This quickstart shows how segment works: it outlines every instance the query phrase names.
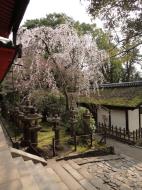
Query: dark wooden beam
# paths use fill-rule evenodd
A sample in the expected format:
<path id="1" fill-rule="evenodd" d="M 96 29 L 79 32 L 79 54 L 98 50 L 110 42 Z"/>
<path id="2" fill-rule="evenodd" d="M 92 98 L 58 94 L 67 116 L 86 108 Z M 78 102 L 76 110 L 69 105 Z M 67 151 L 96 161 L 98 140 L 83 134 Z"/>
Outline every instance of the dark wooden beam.
<path id="1" fill-rule="evenodd" d="M 109 110 L 109 127 L 111 127 L 111 110 Z"/>
<path id="2" fill-rule="evenodd" d="M 129 132 L 129 125 L 128 114 L 128 110 L 125 110 L 125 114 L 126 122 L 126 132 Z"/>
<path id="3" fill-rule="evenodd" d="M 95 117 L 95 123 L 97 128 L 98 126 L 98 109 L 96 107 L 96 111 L 94 119 Z"/>

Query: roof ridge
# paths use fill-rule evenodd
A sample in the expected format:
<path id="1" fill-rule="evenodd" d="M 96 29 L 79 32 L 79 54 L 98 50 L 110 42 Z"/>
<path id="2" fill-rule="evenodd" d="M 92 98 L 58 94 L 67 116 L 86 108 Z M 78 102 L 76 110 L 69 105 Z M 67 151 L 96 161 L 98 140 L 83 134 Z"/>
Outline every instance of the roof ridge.
<path id="1" fill-rule="evenodd" d="M 102 84 L 98 87 L 103 88 L 108 88 L 121 87 L 129 87 L 142 86 L 142 81 L 134 81 L 130 82 L 126 82 L 114 83 L 108 83 Z"/>

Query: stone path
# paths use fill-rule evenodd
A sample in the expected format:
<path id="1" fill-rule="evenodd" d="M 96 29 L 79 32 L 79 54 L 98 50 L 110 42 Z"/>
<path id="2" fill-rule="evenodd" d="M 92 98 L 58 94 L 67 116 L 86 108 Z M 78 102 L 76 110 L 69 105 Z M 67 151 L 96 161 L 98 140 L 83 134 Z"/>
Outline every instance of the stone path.
<path id="1" fill-rule="evenodd" d="M 116 159 L 112 160 L 112 156 L 111 156 L 107 156 L 107 161 L 103 161 L 97 162 L 92 163 L 93 157 L 91 158 L 86 158 L 85 157 L 84 162 L 86 161 L 87 164 L 81 165 L 81 167 L 77 170 L 83 175 L 99 190 L 142 190 L 142 163 L 136 161 L 129 157 L 122 155 L 124 156 L 119 158 L 121 159 Z M 78 164 L 82 163 L 83 159 L 75 159 L 74 162 Z M 89 162 L 89 159 L 91 163 L 87 163 Z M 110 157 L 110 161 L 109 158 L 109 157 Z"/>
<path id="2" fill-rule="evenodd" d="M 133 146 L 130 146 L 130 145 L 119 142 L 112 139 L 107 139 L 107 145 L 110 146 L 114 146 L 115 153 L 118 154 L 124 154 L 128 156 L 132 157 L 137 160 L 140 161 L 142 161 L 142 148 L 138 148 Z"/>
<path id="3" fill-rule="evenodd" d="M 79 158 L 66 161 L 57 161 L 53 159 L 47 161 L 47 166 L 43 166 L 41 163 L 35 164 L 32 160 L 26 161 L 21 157 L 13 158 L 12 156 L 1 127 L 0 128 L 0 186 L 0 190 L 142 190 L 142 161 L 134 159 L 125 155 L 111 155 L 96 157 Z M 132 148 L 127 145 L 114 144 L 118 146 L 118 151 L 123 152 L 127 154 L 132 154 Z M 134 152 L 135 155 L 140 152 Z M 133 156 L 136 157 L 136 155 Z"/>

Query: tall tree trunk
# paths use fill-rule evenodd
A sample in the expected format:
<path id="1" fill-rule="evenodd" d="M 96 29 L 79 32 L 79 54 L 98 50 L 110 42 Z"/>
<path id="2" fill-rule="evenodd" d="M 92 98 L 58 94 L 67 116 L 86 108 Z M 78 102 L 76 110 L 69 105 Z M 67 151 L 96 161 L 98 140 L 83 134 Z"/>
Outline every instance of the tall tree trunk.
<path id="1" fill-rule="evenodd" d="M 69 111 L 69 99 L 68 94 L 66 88 L 64 88 L 63 91 L 65 97 L 66 105 L 66 111 Z"/>

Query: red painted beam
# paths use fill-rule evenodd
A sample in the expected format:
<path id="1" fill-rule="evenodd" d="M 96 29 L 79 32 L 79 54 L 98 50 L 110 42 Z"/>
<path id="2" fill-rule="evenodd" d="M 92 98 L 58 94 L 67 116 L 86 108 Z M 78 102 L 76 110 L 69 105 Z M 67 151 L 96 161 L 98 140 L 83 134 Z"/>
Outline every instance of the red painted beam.
<path id="1" fill-rule="evenodd" d="M 0 51 L 0 82 L 2 81 L 9 70 L 14 60 L 17 53 L 17 48 L 2 48 L 1 46 Z"/>

